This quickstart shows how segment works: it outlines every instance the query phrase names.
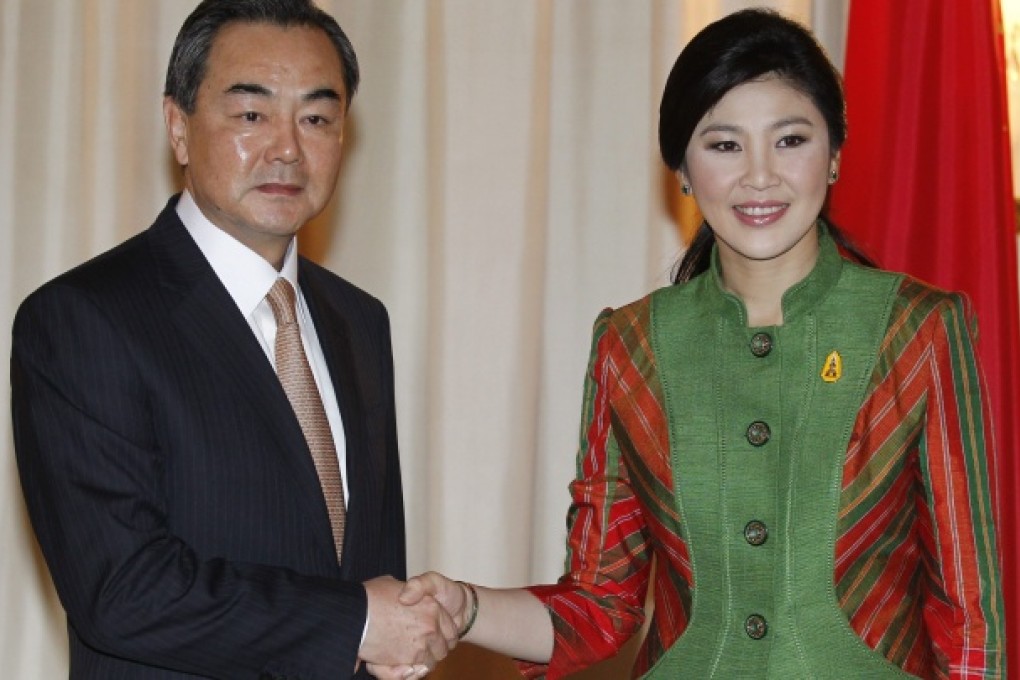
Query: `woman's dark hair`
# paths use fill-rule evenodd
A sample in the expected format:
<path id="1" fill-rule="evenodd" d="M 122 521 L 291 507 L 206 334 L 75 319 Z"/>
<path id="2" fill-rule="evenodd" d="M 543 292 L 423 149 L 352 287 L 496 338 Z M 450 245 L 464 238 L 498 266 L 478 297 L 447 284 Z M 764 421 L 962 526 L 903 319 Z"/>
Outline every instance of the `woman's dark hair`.
<path id="1" fill-rule="evenodd" d="M 659 139 L 661 154 L 667 166 L 675 172 L 683 167 L 688 145 L 698 123 L 733 87 L 771 75 L 776 75 L 811 99 L 826 122 L 832 154 L 843 146 L 847 132 L 844 100 L 841 77 L 811 33 L 800 24 L 772 10 L 755 8 L 735 12 L 709 25 L 692 39 L 677 58 L 666 83 L 660 108 Z M 708 223 L 702 224 L 673 276 L 675 283 L 688 280 L 709 268 L 714 235 Z M 842 232 L 826 219 L 831 235 L 840 247 L 858 261 L 871 266 L 870 261 Z"/>
<path id="2" fill-rule="evenodd" d="M 345 106 L 349 106 L 359 83 L 359 67 L 353 47 L 345 34 L 332 16 L 315 6 L 311 0 L 203 0 L 187 18 L 179 31 L 172 50 L 167 71 L 164 94 L 174 100 L 186 114 L 194 113 L 198 89 L 205 75 L 208 57 L 215 37 L 224 26 L 232 22 L 265 23 L 282 27 L 301 26 L 323 30 L 334 46 L 340 59 L 346 94 Z"/>

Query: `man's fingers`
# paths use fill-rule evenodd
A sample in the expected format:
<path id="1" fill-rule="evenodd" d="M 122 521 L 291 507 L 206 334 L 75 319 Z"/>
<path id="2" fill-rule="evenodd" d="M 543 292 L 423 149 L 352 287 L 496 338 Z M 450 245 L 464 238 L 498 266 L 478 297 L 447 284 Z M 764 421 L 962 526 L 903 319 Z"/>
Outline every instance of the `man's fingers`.
<path id="1" fill-rule="evenodd" d="M 390 666 L 368 663 L 366 663 L 366 670 L 372 675 L 380 680 L 409 680 L 413 678 L 423 677 L 419 673 L 420 669 L 425 668 L 427 672 L 427 667 L 422 666 L 416 667 L 409 665 L 402 665 Z"/>
<path id="2" fill-rule="evenodd" d="M 416 667 L 420 662 L 431 668 L 435 666 L 449 654 L 449 647 L 446 640 L 442 636 L 437 633 L 428 639 L 426 654 L 425 658 L 420 661 L 416 660 Z"/>
<path id="3" fill-rule="evenodd" d="M 440 607 L 439 618 L 439 627 L 451 650 L 454 647 L 459 639 L 459 629 L 452 617 L 446 610 Z"/>

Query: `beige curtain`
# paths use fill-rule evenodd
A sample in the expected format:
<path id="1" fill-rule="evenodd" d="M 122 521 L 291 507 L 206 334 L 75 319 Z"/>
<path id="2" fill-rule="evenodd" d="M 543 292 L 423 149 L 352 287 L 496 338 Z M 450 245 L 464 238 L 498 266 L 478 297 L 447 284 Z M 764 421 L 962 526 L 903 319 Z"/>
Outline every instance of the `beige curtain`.
<path id="1" fill-rule="evenodd" d="M 364 76 L 346 135 L 345 160 L 336 199 L 301 238 L 304 252 L 383 299 L 392 316 L 411 572 L 434 567 L 456 577 L 500 586 L 553 581 L 562 568 L 567 485 L 573 473 L 582 383 L 591 323 L 601 307 L 621 305 L 667 282 L 669 270 L 682 249 L 673 181 L 660 165 L 655 138 L 658 102 L 666 75 L 683 43 L 710 20 L 753 3 L 717 0 L 320 0 L 337 16 L 358 50 Z M 146 227 L 174 189 L 177 175 L 165 141 L 160 109 L 162 79 L 172 40 L 196 0 L 0 0 L 0 356 L 10 355 L 9 322 L 21 298 L 44 281 Z M 0 477 L 0 655 L 8 678 L 66 677 L 64 618 L 26 520 L 11 447 L 8 389 L 0 390 L 3 431 Z M 770 4 L 813 25 L 837 62 L 841 64 L 847 0 L 789 0 Z M 443 667 L 439 677 L 508 678 L 508 661 L 465 651 Z M 583 677 L 622 677 L 619 663 Z"/>

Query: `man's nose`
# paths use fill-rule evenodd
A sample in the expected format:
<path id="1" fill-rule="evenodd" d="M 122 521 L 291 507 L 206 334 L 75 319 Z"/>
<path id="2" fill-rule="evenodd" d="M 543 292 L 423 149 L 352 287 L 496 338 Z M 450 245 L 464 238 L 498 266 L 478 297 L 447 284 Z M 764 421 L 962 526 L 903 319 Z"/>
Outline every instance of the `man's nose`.
<path id="1" fill-rule="evenodd" d="M 272 133 L 272 142 L 268 150 L 268 160 L 272 162 L 293 163 L 300 161 L 302 155 L 297 126 L 294 121 L 288 119 L 279 121 L 274 125 Z"/>

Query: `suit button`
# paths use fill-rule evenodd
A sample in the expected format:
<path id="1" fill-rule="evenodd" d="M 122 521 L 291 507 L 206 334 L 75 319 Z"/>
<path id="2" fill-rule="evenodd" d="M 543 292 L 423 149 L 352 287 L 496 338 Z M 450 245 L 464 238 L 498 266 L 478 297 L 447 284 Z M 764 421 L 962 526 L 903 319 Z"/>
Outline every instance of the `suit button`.
<path id="1" fill-rule="evenodd" d="M 762 358 L 768 355 L 771 351 L 773 347 L 773 339 L 768 333 L 760 332 L 754 335 L 750 342 L 750 347 L 752 354 L 756 357 Z"/>
<path id="2" fill-rule="evenodd" d="M 746 542 L 753 546 L 760 546 L 766 542 L 768 535 L 767 527 L 764 523 L 758 520 L 751 520 L 744 526 L 744 535 Z"/>
<path id="3" fill-rule="evenodd" d="M 759 640 L 765 637 L 767 633 L 767 623 L 765 618 L 758 614 L 751 614 L 745 621 L 745 631 L 750 638 L 755 640 Z"/>
<path id="4" fill-rule="evenodd" d="M 748 426 L 746 434 L 747 439 L 753 446 L 760 447 L 769 441 L 771 434 L 769 426 L 764 421 L 755 421 Z"/>

